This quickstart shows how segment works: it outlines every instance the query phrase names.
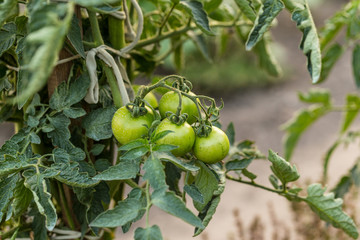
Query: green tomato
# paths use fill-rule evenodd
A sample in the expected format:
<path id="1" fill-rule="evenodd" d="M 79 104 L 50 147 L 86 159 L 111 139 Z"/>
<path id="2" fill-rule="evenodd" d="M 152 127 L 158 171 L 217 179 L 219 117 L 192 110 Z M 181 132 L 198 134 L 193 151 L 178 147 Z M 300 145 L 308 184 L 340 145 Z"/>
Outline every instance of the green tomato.
<path id="1" fill-rule="evenodd" d="M 195 156 L 200 160 L 206 163 L 212 164 L 222 160 L 226 157 L 229 151 L 230 144 L 227 135 L 220 129 L 214 126 L 213 126 L 210 134 L 206 137 L 196 137 L 195 143 L 193 149 Z"/>
<path id="2" fill-rule="evenodd" d="M 173 131 L 157 141 L 156 143 L 159 144 L 168 144 L 176 146 L 178 146 L 178 148 L 172 150 L 172 153 L 176 156 L 182 156 L 191 150 L 194 144 L 195 138 L 195 133 L 192 127 L 186 122 L 180 125 L 176 125 L 166 118 L 158 125 L 158 126 L 155 131 L 155 134 L 168 130 Z"/>
<path id="3" fill-rule="evenodd" d="M 144 125 L 150 127 L 154 119 L 153 111 L 148 107 L 145 108 L 149 111 L 145 115 L 137 117 L 136 118 L 132 116 L 130 111 L 124 106 L 116 111 L 113 117 L 112 122 L 112 130 L 115 137 L 120 144 L 125 144 L 142 137 L 148 133 L 148 129 Z"/>
<path id="4" fill-rule="evenodd" d="M 179 97 L 177 93 L 173 91 L 170 91 L 163 95 L 159 103 L 159 111 L 163 119 L 165 116 L 166 112 L 170 111 L 171 112 L 176 113 L 178 105 L 179 105 Z M 188 117 L 187 122 L 190 124 L 194 123 L 199 115 L 197 109 L 196 105 L 192 100 L 187 97 L 183 95 L 182 96 L 182 103 L 181 114 L 186 113 L 188 114 Z M 189 94 L 194 96 L 194 94 L 190 92 Z"/>
<path id="5" fill-rule="evenodd" d="M 158 107 L 158 101 L 155 95 L 151 92 L 149 92 L 144 98 L 144 100 L 148 102 L 154 109 Z M 136 95 L 138 93 L 140 86 L 141 85 L 132 85 L 133 89 Z"/>

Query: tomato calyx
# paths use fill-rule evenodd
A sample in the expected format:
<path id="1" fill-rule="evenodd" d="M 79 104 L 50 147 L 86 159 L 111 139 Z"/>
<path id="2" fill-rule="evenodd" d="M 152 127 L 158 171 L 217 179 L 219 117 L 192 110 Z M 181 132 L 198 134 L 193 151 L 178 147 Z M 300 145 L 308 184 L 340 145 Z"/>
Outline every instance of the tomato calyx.
<path id="1" fill-rule="evenodd" d="M 135 118 L 146 115 L 148 111 L 147 110 L 145 107 L 145 104 L 142 98 L 136 97 L 134 101 L 132 103 L 128 103 L 126 106 L 126 107 L 131 113 L 132 117 L 136 117 Z"/>
<path id="2" fill-rule="evenodd" d="M 187 118 L 188 118 L 188 114 L 186 113 L 180 114 L 178 115 L 170 111 L 169 111 L 165 113 L 166 118 L 170 120 L 173 123 L 180 126 L 181 125 L 185 122 L 186 122 Z"/>
<path id="3" fill-rule="evenodd" d="M 212 125 L 210 121 L 208 120 L 200 120 L 199 125 L 195 127 L 195 132 L 198 137 L 208 137 L 210 134 L 212 130 Z"/>
<path id="4" fill-rule="evenodd" d="M 173 82 L 172 87 L 177 89 L 185 93 L 189 93 L 192 89 L 193 86 L 191 82 L 190 81 L 185 79 L 186 78 L 183 78 L 179 79 L 177 81 Z"/>

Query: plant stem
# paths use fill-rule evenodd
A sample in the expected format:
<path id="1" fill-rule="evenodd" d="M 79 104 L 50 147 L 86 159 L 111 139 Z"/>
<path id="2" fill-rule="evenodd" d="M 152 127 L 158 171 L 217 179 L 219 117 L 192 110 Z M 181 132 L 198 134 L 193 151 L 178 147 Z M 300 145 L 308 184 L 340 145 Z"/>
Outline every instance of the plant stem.
<path id="1" fill-rule="evenodd" d="M 148 180 L 146 183 L 146 198 L 147 202 L 146 211 L 146 226 L 148 229 L 149 225 L 149 211 L 151 207 L 152 203 L 151 204 L 150 193 L 150 185 Z"/>
<path id="2" fill-rule="evenodd" d="M 230 180 L 253 186 L 268 191 L 273 192 L 285 197 L 290 197 L 299 200 L 306 201 L 306 199 L 302 197 L 295 194 L 289 193 L 290 192 L 286 191 L 286 188 L 280 190 L 274 189 L 258 184 L 253 181 L 247 181 L 237 178 L 234 177 L 228 174 L 226 174 L 226 178 Z"/>
<path id="3" fill-rule="evenodd" d="M 156 43 L 161 41 L 165 39 L 173 37 L 178 36 L 188 31 L 197 29 L 197 27 L 195 26 L 185 26 L 175 31 L 165 32 L 167 33 L 161 35 L 157 35 L 154 37 L 153 37 L 139 41 L 136 45 L 135 48 L 139 48 Z M 223 27 L 223 28 L 227 27 L 231 27 L 241 25 L 248 25 L 248 23 L 243 21 L 240 21 L 235 24 L 233 22 L 227 23 L 218 23 L 210 25 L 210 27 L 214 28 L 219 27 Z"/>
<path id="4" fill-rule="evenodd" d="M 58 187 L 59 191 L 60 199 L 62 204 L 61 205 L 63 206 L 66 218 L 70 228 L 73 230 L 75 230 L 75 225 L 70 212 L 69 207 L 67 203 L 62 185 L 60 182 L 57 182 Z"/>
<path id="5" fill-rule="evenodd" d="M 110 87 L 113 98 L 113 101 L 116 107 L 119 108 L 124 105 L 123 104 L 122 99 L 119 88 L 118 87 L 117 81 L 113 72 L 112 73 L 112 69 L 104 63 L 102 63 L 102 66 L 105 73 L 107 77 L 107 81 Z"/>
<path id="6" fill-rule="evenodd" d="M 158 36 L 160 36 L 165 25 L 169 18 L 171 14 L 175 8 L 177 4 L 178 3 L 174 3 L 169 11 L 162 22 L 158 30 Z"/>
<path id="7" fill-rule="evenodd" d="M 90 10 L 88 10 L 88 13 L 91 27 L 92 31 L 92 35 L 94 39 L 95 45 L 98 46 L 102 45 L 104 44 L 98 22 L 96 15 L 96 12 L 94 12 Z"/>

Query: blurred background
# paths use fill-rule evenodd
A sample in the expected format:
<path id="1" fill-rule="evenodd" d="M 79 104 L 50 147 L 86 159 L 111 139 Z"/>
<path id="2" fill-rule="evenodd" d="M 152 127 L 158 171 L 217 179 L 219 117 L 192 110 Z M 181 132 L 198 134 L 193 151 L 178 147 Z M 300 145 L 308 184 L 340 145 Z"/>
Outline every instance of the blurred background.
<path id="1" fill-rule="evenodd" d="M 250 52 L 246 52 L 242 45 L 238 43 L 235 37 L 227 39 L 228 43 L 224 49 L 213 49 L 211 44 L 222 39 L 215 38 L 208 41 L 213 59 L 211 64 L 197 51 L 194 45 L 190 42 L 185 45 L 184 69 L 179 73 L 194 83 L 194 92 L 223 99 L 225 106 L 221 113 L 220 121 L 225 129 L 230 122 L 234 123 L 237 141 L 248 139 L 255 141 L 260 151 L 266 154 L 269 148 L 282 154 L 282 138 L 284 134 L 280 129 L 280 125 L 290 119 L 295 112 L 303 106 L 297 98 L 298 91 L 305 92 L 314 87 L 328 88 L 337 104 L 343 104 L 347 93 L 357 92 L 351 69 L 351 52 L 345 53 L 333 69 L 327 81 L 321 85 L 313 86 L 306 68 L 306 58 L 298 47 L 302 36 L 301 32 L 296 29 L 295 23 L 290 20 L 290 14 L 283 10 L 277 19 L 277 25 L 271 29 L 275 42 L 272 47 L 284 71 L 282 78 L 271 78 L 257 66 L 257 58 Z M 220 203 L 215 215 L 204 233 L 196 238 L 205 240 L 290 239 L 317 239 L 301 233 L 302 218 L 294 214 L 296 210 L 286 199 L 263 190 L 228 181 Z M 301 138 L 293 156 L 293 161 L 296 165 L 301 176 L 299 185 L 320 180 L 323 155 L 336 139 L 339 131 L 342 117 L 342 113 L 332 113 L 313 124 Z M 151 224 L 158 224 L 166 240 L 183 240 L 192 239 L 193 227 L 154 208 L 150 213 Z M 340 176 L 346 173 L 360 154 L 357 143 L 345 149 L 340 147 L 335 153 L 330 166 L 329 173 L 330 179 L 328 189 L 333 188 Z M 324 20 L 338 10 L 347 1 L 331 0 L 310 0 L 311 6 L 318 29 L 324 24 Z M 253 163 L 250 170 L 258 175 L 257 182 L 270 186 L 267 179 L 270 173 L 269 162 L 259 160 Z M 0 127 L 0 145 L 13 134 L 13 126 L 9 123 L 2 123 Z M 133 232 L 137 226 L 143 226 L 145 222 L 137 222 L 126 235 L 118 231 L 118 239 L 133 239 Z M 158 72 L 173 72 L 170 55 Z M 310 230 L 315 225 L 309 225 Z"/>

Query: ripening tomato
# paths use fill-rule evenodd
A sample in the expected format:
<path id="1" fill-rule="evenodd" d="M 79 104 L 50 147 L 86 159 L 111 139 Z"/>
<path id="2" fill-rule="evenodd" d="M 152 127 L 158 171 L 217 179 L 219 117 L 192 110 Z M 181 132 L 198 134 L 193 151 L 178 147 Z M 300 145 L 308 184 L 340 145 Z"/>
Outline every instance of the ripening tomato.
<path id="1" fill-rule="evenodd" d="M 149 92 L 144 98 L 144 100 L 148 102 L 153 108 L 157 108 L 158 106 L 158 101 L 154 94 L 151 92 Z M 132 85 L 133 89 L 136 95 L 138 93 L 140 86 L 141 85 Z"/>
<path id="2" fill-rule="evenodd" d="M 166 112 L 170 111 L 171 112 L 176 113 L 178 105 L 179 105 L 179 97 L 177 93 L 173 91 L 170 91 L 163 95 L 159 102 L 159 111 L 163 119 L 165 116 Z M 190 124 L 194 123 L 199 115 L 197 109 L 196 105 L 192 100 L 187 97 L 183 95 L 182 96 L 182 103 L 181 114 L 186 113 L 188 114 L 188 117 L 187 122 Z M 189 94 L 194 96 L 194 94 L 190 92 Z"/>
<path id="3" fill-rule="evenodd" d="M 178 148 L 172 150 L 172 153 L 176 156 L 182 156 L 191 150 L 194 144 L 195 138 L 195 133 L 192 127 L 186 122 L 180 125 L 178 125 L 165 118 L 158 126 L 155 131 L 155 134 L 168 130 L 173 131 L 157 141 L 158 144 L 168 144 L 176 146 L 178 146 Z"/>
<path id="4" fill-rule="evenodd" d="M 206 163 L 212 164 L 220 161 L 225 158 L 229 151 L 230 144 L 227 135 L 220 129 L 212 125 L 212 130 L 208 137 L 196 137 L 193 149 L 195 156 L 200 160 Z"/>
<path id="5" fill-rule="evenodd" d="M 145 115 L 137 117 L 133 117 L 128 109 L 124 106 L 116 111 L 113 117 L 112 122 L 112 130 L 115 137 L 120 144 L 126 144 L 147 134 L 148 130 L 144 125 L 150 127 L 154 119 L 154 115 L 152 111 L 149 107 L 146 107 L 147 111 L 148 111 Z"/>

